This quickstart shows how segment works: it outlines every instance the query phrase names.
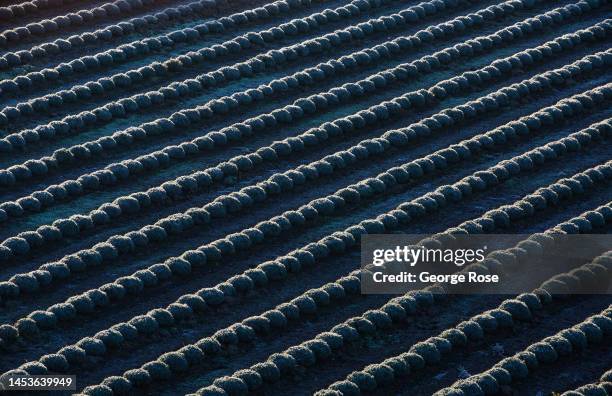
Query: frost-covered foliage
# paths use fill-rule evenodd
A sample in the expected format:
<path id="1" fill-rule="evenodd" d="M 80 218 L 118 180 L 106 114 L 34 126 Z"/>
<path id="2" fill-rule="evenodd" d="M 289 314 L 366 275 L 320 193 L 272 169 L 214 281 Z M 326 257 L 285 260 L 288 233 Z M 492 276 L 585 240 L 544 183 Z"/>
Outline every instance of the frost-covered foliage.
<path id="1" fill-rule="evenodd" d="M 471 91 L 483 89 L 530 67 L 544 64 L 581 43 L 607 39 L 612 24 L 607 20 L 464 73 L 321 124 L 295 136 L 266 145 L 142 191 L 115 198 L 86 213 L 55 219 L 49 224 L 8 237 L 0 245 L 0 263 L 12 264 L 56 243 L 82 238 L 104 227 L 120 226 L 134 215 L 187 200 L 217 184 L 233 182 L 262 164 L 275 166 L 305 152 L 326 149 L 334 140 L 353 140 L 357 134 L 443 103 L 449 97 L 470 95 L 470 101 L 444 109 L 404 127 L 369 136 L 354 145 L 222 193 L 211 200 L 133 230 L 111 231 L 92 245 L 0 281 L 0 299 L 7 300 L 44 292 L 60 283 L 184 237 L 196 228 L 213 227 L 268 200 L 283 199 L 297 189 L 310 188 L 423 140 L 516 105 L 522 98 L 552 90 L 611 66 L 611 50 L 594 53 L 567 65 L 490 91 L 473 100 Z M 0 347 L 24 346 L 44 333 L 73 326 L 133 299 L 155 294 L 170 283 L 193 277 L 250 250 L 276 241 L 301 228 L 314 226 L 354 205 L 366 204 L 420 181 L 428 182 L 439 172 L 461 165 L 477 165 L 483 154 L 514 148 L 522 140 L 538 139 L 540 133 L 606 105 L 612 96 L 612 84 L 603 84 L 464 140 L 393 165 L 379 173 L 238 230 L 196 247 L 114 276 L 102 285 L 79 291 L 0 327 Z M 391 209 L 304 244 L 294 250 L 177 297 L 174 302 L 148 308 L 61 348 L 22 365 L 15 372 L 32 374 L 67 373 L 113 357 L 114 351 L 153 340 L 203 316 L 214 316 L 264 290 L 273 292 L 298 274 L 353 251 L 364 234 L 391 233 L 470 197 L 556 162 L 609 137 L 612 125 L 610 118 L 528 150 L 448 184 L 442 184 Z M 297 100 L 259 115 L 131 159 L 126 159 L 0 205 L 0 223 L 26 216 L 161 169 L 247 140 L 275 128 L 282 128 L 389 89 L 395 85 L 447 67 L 448 63 L 475 57 L 530 34 L 568 22 L 601 5 L 598 0 L 571 4 L 389 69 Z M 75 167 L 86 166 L 118 151 L 214 122 L 247 106 L 311 86 L 410 53 L 418 48 L 535 5 L 534 1 L 510 0 L 300 71 L 258 87 L 238 92 L 81 144 L 55 150 L 52 155 L 0 169 L 0 187 L 11 187 Z M 151 91 L 0 138 L 0 152 L 26 149 L 32 144 L 85 131 L 89 127 L 185 97 L 309 57 L 372 34 L 383 34 L 459 5 L 455 0 L 432 0 L 294 45 L 271 50 L 260 56 Z M 82 390 L 91 395 L 131 394 L 156 382 L 183 376 L 203 363 L 285 335 L 304 322 L 342 307 L 360 294 L 361 276 L 371 271 L 366 267 L 292 297 L 264 312 L 257 312 L 173 351 L 168 351 L 137 367 Z M 608 253 L 575 270 L 553 277 L 537 289 L 503 301 L 497 308 L 478 313 L 435 336 L 406 345 L 406 352 L 366 366 L 319 393 L 323 395 L 355 395 L 376 390 L 431 365 L 442 363 L 459 348 L 538 317 L 540 309 L 570 291 L 570 286 L 589 284 L 612 271 Z M 379 307 L 373 307 L 233 374 L 216 377 L 197 394 L 218 395 L 245 394 L 322 364 L 350 344 L 380 337 L 454 295 L 452 287 L 437 285 L 394 298 Z M 348 5 L 284 23 L 262 32 L 251 32 L 216 45 L 2 109 L 0 120 L 4 125 L 35 112 L 48 112 L 122 88 L 137 89 L 137 84 L 258 45 L 312 32 L 328 22 L 354 18 L 391 0 L 354 0 Z M 537 367 L 578 352 L 611 336 L 612 310 L 607 310 L 502 360 L 482 374 L 460 373 L 463 379 L 439 394 L 451 395 L 493 394 L 514 381 L 526 378 Z M 0 83 L 0 93 L 17 94 L 40 83 L 62 79 L 90 69 L 102 69 L 181 42 L 196 42 L 209 32 L 215 33 L 311 5 L 309 0 L 285 0 L 140 42 L 146 46 L 128 45 Z M 435 244 L 459 235 L 504 230 L 545 210 L 585 197 L 612 177 L 611 161 L 557 181 L 434 236 L 426 242 Z M 465 269 L 485 274 L 514 270 L 550 247 L 553 234 L 587 233 L 606 226 L 612 219 L 612 209 L 607 204 L 556 225 Z M 166 20 L 199 11 L 189 7 L 169 10 Z M 109 31 L 87 43 L 125 33 Z M 588 393 L 599 392 L 598 385 L 582 389 Z M 12 67 L 20 63 L 6 53 Z"/>
<path id="2" fill-rule="evenodd" d="M 555 362 L 561 356 L 570 355 L 579 351 L 572 350 L 572 341 L 575 337 L 566 329 L 551 337 L 546 338 L 529 346 L 523 351 L 516 354 L 512 357 L 506 358 L 499 362 L 492 368 L 481 374 L 457 382 L 450 387 L 437 392 L 436 395 L 445 395 L 458 391 L 462 394 L 484 394 L 500 385 L 506 385 L 511 382 L 520 380 L 530 375 L 530 369 Z M 594 344 L 601 342 L 603 336 L 612 334 L 612 328 L 605 329 L 612 320 L 609 309 L 587 319 L 583 322 L 570 329 L 575 333 L 581 333 L 583 329 L 588 328 L 595 333 L 600 335 L 587 341 Z M 574 391 L 563 393 L 568 396 L 583 395 L 607 394 L 604 386 L 594 384 L 584 386 Z M 601 327 L 594 323 L 597 319 L 601 321 Z M 466 393 L 470 387 L 474 389 Z M 607 252 L 604 256 L 609 255 Z M 583 336 L 588 339 L 587 335 Z"/>
<path id="3" fill-rule="evenodd" d="M 111 245 L 101 245 L 92 252 L 86 252 L 87 260 L 73 256 L 67 264 L 50 264 L 38 271 L 38 276 L 25 274 L 18 278 L 22 290 L 37 291 L 37 277 L 48 283 L 50 279 L 65 277 L 66 265 L 72 272 L 97 261 L 96 256 L 111 260 L 117 255 L 147 246 L 149 241 L 161 241 L 168 235 L 189 229 L 192 224 L 207 224 L 211 217 L 221 217 L 266 198 L 270 194 L 277 194 L 307 181 L 316 179 L 318 174 L 327 174 L 361 158 L 379 154 L 390 146 L 401 145 L 424 129 L 430 132 L 439 124 L 435 117 L 444 116 L 448 118 L 443 124 L 452 125 L 453 118 L 459 121 L 470 115 L 455 107 L 407 128 L 385 134 L 388 139 L 366 140 L 353 148 L 327 157 L 308 166 L 273 176 L 266 182 L 254 187 L 248 187 L 233 195 L 221 197 L 203 208 L 194 208 L 183 215 L 162 220 L 156 225 L 125 236 L 110 238 Z M 234 174 L 241 169 L 249 169 L 252 164 L 290 154 L 294 149 L 301 150 L 308 144 L 307 138 L 325 136 L 311 130 L 299 137 L 276 143 L 249 156 L 240 156 L 216 167 L 178 178 L 175 182 L 164 183 L 161 187 L 119 198 L 112 204 L 105 204 L 85 217 L 79 215 L 57 221 L 51 226 L 42 226 L 35 232 L 26 232 L 3 242 L 6 260 L 13 255 L 26 254 L 30 249 L 65 236 L 73 236 L 98 224 L 104 224 L 119 216 L 137 212 L 144 208 L 204 187 L 228 174 Z M 397 168 L 390 169 L 387 174 L 344 189 L 336 197 L 336 203 L 359 200 L 359 195 L 369 197 L 373 186 L 380 192 L 398 182 L 402 183 L 436 168 L 468 158 L 481 147 L 486 148 L 495 143 L 503 143 L 514 136 L 527 134 L 543 124 L 530 122 L 549 117 L 564 118 L 563 107 L 576 103 L 569 114 L 575 114 L 582 109 L 581 103 L 588 107 L 593 101 L 602 99 L 601 92 L 606 97 L 609 92 L 594 90 L 567 100 L 490 132 Z M 524 168 L 528 169 L 548 158 L 576 150 L 593 139 L 609 133 L 610 127 L 604 122 L 570 137 L 504 162 L 502 166 L 487 172 L 480 172 L 455 186 L 444 186 L 438 189 L 436 199 L 425 197 L 416 202 L 430 211 L 447 200 L 456 202 L 472 190 L 481 190 L 487 183 L 492 185 Z M 106 170 L 83 176 L 76 181 L 68 181 L 14 202 L 0 204 L 0 211 L 8 215 L 18 216 L 28 209 L 35 209 L 74 194 L 81 194 L 89 186 L 103 186 L 114 180 L 121 180 L 148 167 L 157 168 L 160 159 L 180 158 L 188 152 L 199 149 L 195 144 L 168 147 L 164 156 L 146 156 L 136 160 L 108 166 Z M 229 237 L 229 242 L 241 248 L 260 242 L 262 236 L 277 233 L 278 224 L 267 222 L 256 227 L 250 234 L 240 233 Z M 316 213 L 327 213 L 335 208 L 334 202 L 327 199 L 313 202 L 314 206 L 302 208 L 300 212 L 287 213 L 283 224 L 298 225 Z M 536 195 L 526 205 L 507 208 L 508 214 L 500 210 L 489 214 L 497 226 L 504 226 L 511 216 L 519 216 L 534 204 L 541 205 L 544 197 Z M 353 128 L 349 119 L 322 125 L 321 133 Z M 345 248 L 342 240 L 332 239 L 325 242 L 334 251 L 341 251 Z M 564 181 L 576 194 L 581 192 L 579 183 Z M 367 232 L 375 232 L 377 223 L 364 223 Z"/>
<path id="4" fill-rule="evenodd" d="M 552 299 L 533 293 L 522 294 L 515 299 L 505 300 L 498 308 L 476 316 L 442 332 L 438 337 L 433 337 L 412 346 L 409 351 L 386 360 L 380 364 L 373 364 L 352 373 L 343 380 L 334 383 L 326 389 L 319 391 L 317 395 L 335 394 L 339 392 L 343 395 L 357 395 L 392 383 L 395 377 L 404 376 L 420 369 L 429 364 L 437 364 L 456 347 L 478 340 L 483 332 L 492 333 L 499 331 L 510 320 L 522 321 L 531 320 L 530 310 L 537 310 L 544 304 L 550 304 Z M 604 334 L 612 334 L 612 315 L 609 308 L 598 315 L 592 316 L 582 323 L 536 343 L 511 357 L 505 358 L 486 371 L 457 382 L 450 387 L 439 391 L 436 395 L 496 394 L 501 386 L 508 385 L 513 381 L 527 377 L 533 369 L 556 360 L 560 356 L 566 356 L 584 349 L 589 342 L 597 343 L 601 341 Z M 600 385 L 589 385 L 574 392 L 605 391 L 609 374 L 603 374 Z M 479 318 L 486 314 L 493 320 L 499 322 L 497 326 L 480 327 Z M 612 252 L 605 252 L 590 263 L 584 264 L 580 269 L 590 268 L 598 261 L 607 260 Z M 346 338 L 348 333 L 342 328 L 338 327 L 336 333 Z M 595 334 L 590 341 L 585 333 L 589 331 Z M 542 234 L 534 234 L 530 239 L 535 240 Z M 518 309 L 518 302 L 526 304 Z M 566 393 L 572 396 L 584 393 Z M 474 337 L 473 333 L 479 333 L 479 337 Z M 587 277 L 580 281 L 589 282 Z M 503 316 L 495 312 L 504 312 Z M 608 211 L 602 207 L 600 211 Z M 587 212 L 580 217 L 586 217 Z M 612 268 L 607 268 L 608 273 Z M 345 322 L 355 321 L 350 319 Z"/>
<path id="5" fill-rule="evenodd" d="M 522 310 L 539 309 L 542 303 L 550 303 L 549 299 L 530 293 L 503 302 L 498 309 L 503 316 L 493 310 L 488 312 L 489 321 L 496 321 L 500 318 L 500 325 L 481 327 L 477 320 L 485 314 L 476 315 L 473 319 L 461 323 L 454 329 L 443 332 L 440 337 L 433 337 L 412 347 L 408 353 L 387 360 L 381 364 L 370 365 L 362 371 L 352 373 L 343 381 L 335 383 L 328 390 L 351 393 L 362 391 L 369 391 L 393 382 L 396 375 L 405 375 L 409 368 L 418 369 L 427 364 L 434 364 L 440 361 L 441 357 L 451 352 L 455 344 L 463 345 L 470 340 L 481 339 L 483 331 L 494 332 L 503 327 L 512 318 L 518 321 L 530 320 L 532 315 L 526 315 Z M 505 385 L 514 379 L 523 378 L 529 375 L 529 371 L 540 364 L 555 360 L 558 355 L 572 354 L 573 349 L 569 340 L 565 338 L 566 332 L 560 332 L 558 336 L 550 337 L 533 345 L 513 357 L 504 359 L 489 371 L 459 382 L 455 385 L 463 392 L 494 392 L 501 385 Z M 361 334 L 370 334 L 374 331 L 384 331 L 391 323 L 385 312 L 388 306 L 400 307 L 401 299 L 394 299 L 379 310 L 367 311 L 363 316 L 349 319 L 325 334 L 335 334 L 339 342 L 343 337 L 345 342 L 353 340 Z M 289 364 L 277 355 L 272 355 L 266 363 L 266 367 L 275 366 L 280 375 L 293 371 L 296 363 L 303 366 L 311 366 L 320 358 L 328 356 L 329 352 L 322 353 L 320 348 L 340 348 L 344 343 L 327 344 L 308 341 L 299 345 L 293 346 L 285 351 L 296 361 Z M 583 324 L 593 329 L 607 328 L 612 319 L 604 315 L 595 315 Z M 203 388 L 201 392 L 213 391 L 213 388 Z M 227 392 L 231 390 L 214 384 Z M 595 341 L 601 341 L 603 332 Z M 592 264 L 584 264 L 585 269 Z M 523 304 L 519 310 L 517 304 Z M 599 320 L 599 325 L 592 323 Z M 606 212 L 603 206 L 600 210 Z M 586 213 L 579 218 L 585 218 Z M 308 291 L 305 295 L 313 293 Z"/>
<path id="6" fill-rule="evenodd" d="M 401 130 L 385 133 L 383 137 L 364 141 L 349 149 L 287 172 L 271 176 L 268 181 L 258 184 L 257 190 L 247 186 L 233 196 L 223 196 L 202 208 L 213 217 L 224 217 L 227 212 L 234 212 L 269 195 L 275 195 L 344 167 L 349 163 L 380 154 L 390 147 L 403 146 L 405 142 L 450 126 L 467 118 L 476 117 L 483 112 L 508 103 L 508 93 L 530 89 L 525 82 L 521 82 L 460 106 L 446 110 Z M 209 186 L 211 182 L 239 172 L 238 164 L 248 169 L 254 163 L 277 159 L 307 146 L 309 136 L 321 140 L 338 133 L 351 133 L 355 127 L 348 118 L 325 124 L 296 138 L 287 139 L 286 144 L 275 143 L 247 156 L 240 156 L 220 165 L 165 183 L 146 192 L 116 199 L 114 203 L 103 204 L 95 213 L 73 219 L 58 219 L 53 225 L 63 237 L 72 236 L 97 224 L 106 224 L 110 219 L 137 212 L 153 203 L 159 203 L 169 199 L 179 199 L 185 194 Z M 342 190 L 344 195 L 352 190 L 366 197 L 379 193 L 399 182 L 405 182 L 412 175 L 421 175 L 470 157 L 481 150 L 504 144 L 514 137 L 527 135 L 543 127 L 547 118 L 562 120 L 609 98 L 612 92 L 608 85 L 560 101 L 557 105 L 551 106 L 499 128 L 434 153 L 377 177 Z M 486 185 L 493 185 L 517 172 L 521 168 L 531 169 L 547 159 L 577 150 L 602 134 L 607 136 L 610 131 L 609 123 L 603 122 L 589 129 L 531 151 L 490 170 L 478 172 L 459 186 L 443 187 L 417 202 L 430 211 L 450 200 L 455 202 L 461 199 L 463 191 L 482 189 Z M 101 185 L 103 179 L 120 180 L 127 178 L 131 172 L 138 172 L 158 158 L 143 161 L 133 160 L 111 165 L 86 177 L 49 187 L 42 196 L 48 202 L 62 199 L 69 195 L 82 194 L 85 189 L 82 180 L 90 184 Z M 6 256 L 26 254 L 32 246 L 28 240 L 17 236 L 2 243 L 7 250 Z M 413 93 L 433 99 L 432 95 L 424 92 L 411 93 L 376 106 L 392 112 L 402 108 L 409 108 Z M 503 227 L 512 216 L 521 216 L 526 207 L 516 207 L 490 213 L 490 216 L 497 226 Z M 183 215 L 184 220 L 170 219 L 160 220 L 160 225 L 170 233 L 180 232 L 191 223 L 189 215 Z M 164 158 L 179 157 L 198 150 L 196 143 L 164 148 Z M 6 202 L 0 205 L 0 214 L 16 216 L 22 215 L 24 208 L 20 202 Z M 29 233 L 34 246 L 46 243 L 45 234 L 56 240 L 57 231 L 50 234 L 46 225 L 43 233 Z M 589 62 L 593 66 L 605 64 L 606 57 L 588 56 L 574 64 L 579 65 Z M 579 182 L 565 182 L 560 188 L 567 189 L 567 194 L 580 194 Z M 324 200 L 316 203 L 313 209 L 325 212 L 331 210 L 334 201 Z M 545 79 L 551 83 L 563 81 L 547 72 L 538 76 L 538 80 Z M 28 207 L 38 207 L 37 202 L 42 204 L 33 193 L 26 201 Z M 581 69 L 575 68 L 564 68 L 569 78 Z M 252 131 L 248 124 L 241 124 L 247 130 Z M 344 202 L 344 198 L 336 197 L 336 202 Z M 568 116 L 562 111 L 569 106 Z M 364 224 L 373 232 L 373 225 Z M 10 169 L 4 173 L 15 175 Z M 62 149 L 62 155 L 71 153 Z M 271 229 L 262 225 L 262 231 Z M 355 196 L 348 199 L 359 199 Z"/>
<path id="7" fill-rule="evenodd" d="M 60 77 L 56 74 L 62 71 L 69 74 L 120 63 L 134 57 L 159 51 L 165 47 L 172 47 L 179 43 L 198 41 L 210 33 L 218 33 L 232 30 L 238 26 L 279 16 L 297 8 L 310 6 L 311 2 L 307 0 L 300 1 L 294 0 L 287 1 L 281 0 L 263 6 L 199 24 L 193 27 L 172 31 L 166 34 L 128 43 L 98 54 L 79 58 L 70 63 L 63 64 L 53 69 L 46 69 L 41 72 L 43 79 L 47 78 L 51 81 Z M 31 49 L 8 53 L 0 58 L 0 68 L 4 69 L 29 63 L 33 60 L 76 48 L 85 44 L 93 44 L 128 35 L 136 31 L 185 17 L 191 17 L 195 15 L 208 15 L 218 5 L 216 0 L 201 0 L 165 9 L 154 14 L 145 15 L 110 25 L 100 29 L 70 36 L 35 46 Z M 34 36 L 43 36 L 50 32 L 60 31 L 72 26 L 89 25 L 107 17 L 114 17 L 153 5 L 157 1 L 118 0 L 89 10 L 82 10 L 48 20 L 32 23 L 20 28 L 4 31 L 0 36 L 0 45 L 5 46 L 19 40 L 27 39 Z M 13 9 L 26 7 L 33 2 L 7 7 L 0 8 L 0 19 L 9 17 Z M 36 82 L 40 82 L 40 75 L 30 74 Z M 37 1 L 39 6 L 51 2 L 45 1 Z"/>
<path id="8" fill-rule="evenodd" d="M 343 30 L 293 46 L 271 51 L 230 67 L 226 67 L 144 94 L 138 94 L 87 112 L 69 116 L 53 125 L 42 126 L 15 134 L 0 141 L 0 150 L 8 151 L 19 148 L 28 143 L 62 134 L 77 132 L 99 121 L 106 121 L 168 100 L 199 93 L 204 89 L 262 71 L 267 67 L 279 64 L 299 56 L 307 56 L 314 51 L 302 49 L 315 40 L 319 53 L 322 47 L 332 48 L 332 43 L 349 39 L 355 34 L 354 29 L 363 30 L 363 26 L 376 25 L 376 21 L 403 20 L 402 13 L 373 20 L 349 31 Z M 420 39 L 418 33 L 407 38 L 397 39 L 340 58 L 333 62 L 327 62 L 275 81 L 266 86 L 238 93 L 211 102 L 208 106 L 213 113 L 224 114 L 235 105 L 248 104 L 270 94 L 303 84 L 309 84 L 337 74 L 347 69 L 365 66 L 399 52 L 408 51 L 427 42 Z M 156 75 L 165 75 L 211 58 L 200 53 L 206 50 L 215 52 L 210 47 L 162 62 L 156 63 L 82 85 L 5 109 L 0 114 L 0 125 L 18 117 L 76 101 L 107 92 L 118 87 L 124 87 L 144 81 Z M 456 58 L 466 56 L 465 47 L 469 48 L 467 56 L 491 50 L 496 43 L 512 41 L 524 34 L 530 34 L 543 28 L 542 23 L 532 18 L 487 36 L 481 36 L 406 65 L 402 65 L 368 79 L 369 87 L 353 83 L 345 84 L 351 93 L 334 92 L 342 101 L 354 96 L 362 96 L 370 90 L 383 88 L 395 79 L 411 78 L 420 73 L 426 73 Z M 506 73 L 517 66 L 510 60 L 529 65 L 557 52 L 574 47 L 572 41 L 600 39 L 606 34 L 609 20 L 531 50 L 518 54 L 511 60 L 503 59 L 510 68 L 500 66 L 500 71 L 485 75 L 489 77 Z M 431 89 L 439 99 L 462 90 L 462 85 L 455 79 L 437 85 Z M 444 32 L 435 38 L 443 38 L 460 29 L 464 22 L 460 17 L 429 30 Z M 577 16 L 583 11 L 573 8 L 564 9 L 560 19 L 543 19 L 549 24 L 561 23 L 563 19 Z M 489 9 L 478 11 L 469 26 L 477 26 L 485 22 L 491 14 Z M 20 88 L 18 83 L 12 80 L 0 81 L 0 88 L 9 92 Z M 227 53 L 231 43 L 242 48 L 235 40 L 222 45 L 213 46 L 218 52 Z M 291 122 L 293 118 L 284 109 L 274 116 L 285 122 Z M 20 77 L 23 86 L 30 87 L 35 83 L 28 75 Z M 517 5 L 507 2 L 509 8 L 502 8 L 498 13 L 507 13 Z M 50 78 L 37 71 L 36 81 L 45 81 Z M 481 76 L 472 74 L 471 83 L 482 82 Z M 64 64 L 57 67 L 70 74 L 70 65 Z M 243 47 L 249 48 L 249 39 L 242 37 Z M 500 60 L 490 67 L 498 70 Z M 100 63 L 93 57 L 88 63 Z M 87 64 L 78 59 L 83 69 Z M 311 25 L 299 19 L 306 27 Z M 367 31 L 371 33 L 378 30 L 373 28 Z M 512 34 L 513 29 L 521 33 Z M 56 71 L 58 79 L 62 74 Z M 256 36 L 263 33 L 251 33 Z"/>
<path id="9" fill-rule="evenodd" d="M 116 17 L 155 4 L 155 0 L 136 1 L 134 0 L 118 0 L 111 3 L 107 3 L 97 7 L 89 9 L 84 9 L 64 15 L 55 17 L 51 19 L 45 19 L 39 22 L 31 23 L 23 27 L 5 31 L 0 34 L 0 45 L 4 46 L 14 41 L 26 39 L 36 35 L 43 35 L 49 32 L 53 32 L 73 26 L 86 25 L 98 19 L 102 19 L 110 17 Z M 74 3 L 74 0 L 60 0 L 56 1 L 40 0 L 34 0 L 4 7 L 0 7 L 0 20 L 5 21 L 18 21 L 18 18 L 42 10 L 67 4 Z M 16 64 L 10 62 L 7 58 L 9 65 Z"/>

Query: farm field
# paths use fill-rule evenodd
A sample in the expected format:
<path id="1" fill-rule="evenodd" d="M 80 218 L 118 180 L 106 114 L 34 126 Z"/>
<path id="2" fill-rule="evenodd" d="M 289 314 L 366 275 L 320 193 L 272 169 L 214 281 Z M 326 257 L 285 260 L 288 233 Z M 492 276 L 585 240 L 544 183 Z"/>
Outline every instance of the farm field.
<path id="1" fill-rule="evenodd" d="M 563 273 L 534 269 L 533 264 L 550 252 L 552 234 L 610 234 L 612 221 L 612 31 L 612 4 L 606 0 L 276 0 L 30 0 L 0 0 L 0 375 L 76 375 L 76 391 L 11 392 L 7 394 L 160 395 L 305 395 L 332 396 L 375 395 L 445 396 L 517 395 L 612 396 L 612 245 Z M 486 274 L 516 271 L 532 278 L 533 291 L 519 295 L 455 294 L 439 285 L 401 295 L 361 293 L 361 238 L 367 234 L 424 234 L 444 238 L 454 234 L 519 234 L 527 237 L 515 246 L 491 254 L 476 267 Z M 573 286 L 592 287 L 593 294 L 569 294 Z"/>

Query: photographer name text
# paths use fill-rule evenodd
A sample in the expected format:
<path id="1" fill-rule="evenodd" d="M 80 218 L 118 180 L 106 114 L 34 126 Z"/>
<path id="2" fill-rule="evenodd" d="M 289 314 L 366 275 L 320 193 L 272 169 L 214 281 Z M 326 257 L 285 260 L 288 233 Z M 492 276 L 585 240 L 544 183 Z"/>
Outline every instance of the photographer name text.
<path id="1" fill-rule="evenodd" d="M 414 273 L 410 272 L 403 272 L 395 274 L 387 274 L 381 271 L 372 272 L 372 278 L 375 283 L 414 283 L 437 284 L 449 284 L 453 285 L 471 283 L 477 283 L 494 284 L 500 282 L 500 277 L 497 275 L 485 275 L 472 272 L 453 274 L 434 274 L 427 272 Z"/>

